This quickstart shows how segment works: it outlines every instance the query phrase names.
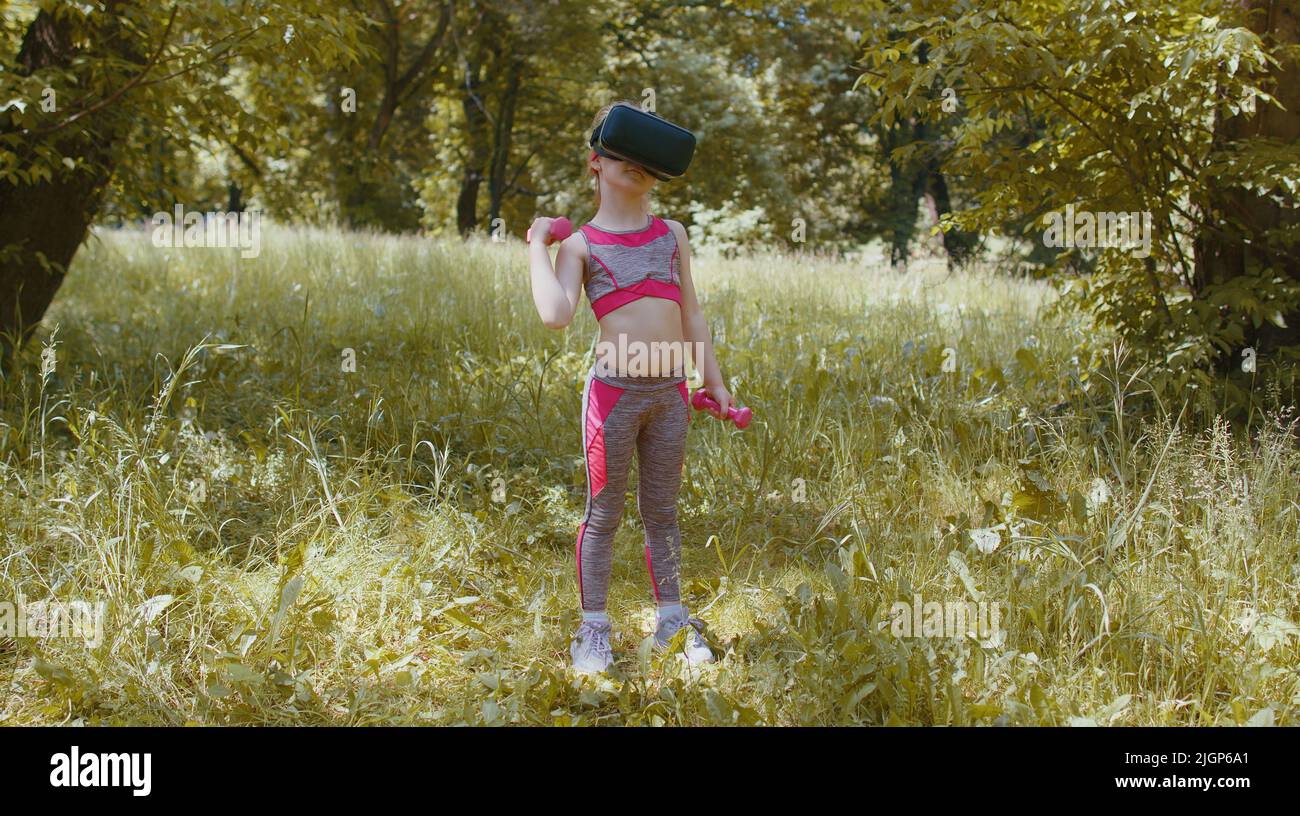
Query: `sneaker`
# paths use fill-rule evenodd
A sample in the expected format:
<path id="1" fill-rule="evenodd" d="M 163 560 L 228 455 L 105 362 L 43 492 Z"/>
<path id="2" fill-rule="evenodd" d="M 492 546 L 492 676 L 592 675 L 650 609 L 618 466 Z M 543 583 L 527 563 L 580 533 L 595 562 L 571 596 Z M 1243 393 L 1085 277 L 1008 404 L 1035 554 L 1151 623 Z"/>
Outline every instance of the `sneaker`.
<path id="1" fill-rule="evenodd" d="M 575 634 L 570 646 L 573 668 L 580 673 L 589 674 L 604 672 L 614 663 L 610 643 L 611 626 L 609 622 L 583 621 Z"/>
<path id="2" fill-rule="evenodd" d="M 685 641 L 684 654 L 688 663 L 692 665 L 713 662 L 714 656 L 701 633 L 704 627 L 703 621 L 696 618 L 690 618 L 685 608 L 681 607 L 677 610 L 659 618 L 655 634 L 656 645 L 660 648 L 666 648 L 675 635 L 684 628 L 689 628 Z"/>

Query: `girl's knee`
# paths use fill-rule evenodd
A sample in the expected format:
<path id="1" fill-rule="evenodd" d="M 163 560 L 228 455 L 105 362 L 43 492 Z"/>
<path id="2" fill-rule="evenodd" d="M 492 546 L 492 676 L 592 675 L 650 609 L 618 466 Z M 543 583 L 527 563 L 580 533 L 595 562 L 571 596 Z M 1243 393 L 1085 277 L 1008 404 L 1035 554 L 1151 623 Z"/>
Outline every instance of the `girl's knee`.
<path id="1" fill-rule="evenodd" d="M 660 530 L 676 527 L 677 523 L 676 505 L 650 505 L 644 504 L 639 507 L 643 527 Z"/>
<path id="2" fill-rule="evenodd" d="M 605 534 L 613 534 L 621 522 L 623 511 L 623 507 L 593 507 L 585 523 L 588 530 Z"/>

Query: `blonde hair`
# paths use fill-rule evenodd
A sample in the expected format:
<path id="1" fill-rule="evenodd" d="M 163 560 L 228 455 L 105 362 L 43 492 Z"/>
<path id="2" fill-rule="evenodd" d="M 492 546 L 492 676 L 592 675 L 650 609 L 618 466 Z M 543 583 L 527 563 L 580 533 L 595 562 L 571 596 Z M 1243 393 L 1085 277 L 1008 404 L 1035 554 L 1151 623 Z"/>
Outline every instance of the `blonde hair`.
<path id="1" fill-rule="evenodd" d="M 625 104 L 639 109 L 640 105 L 636 101 L 628 99 L 621 99 L 612 101 L 604 105 L 598 110 L 593 119 L 591 128 L 588 133 L 588 137 L 602 125 L 613 107 L 618 104 Z M 592 168 L 591 173 L 595 178 L 595 189 L 594 193 L 596 209 L 598 212 L 601 204 L 599 174 Z M 588 146 L 588 163 L 590 165 L 592 149 Z"/>

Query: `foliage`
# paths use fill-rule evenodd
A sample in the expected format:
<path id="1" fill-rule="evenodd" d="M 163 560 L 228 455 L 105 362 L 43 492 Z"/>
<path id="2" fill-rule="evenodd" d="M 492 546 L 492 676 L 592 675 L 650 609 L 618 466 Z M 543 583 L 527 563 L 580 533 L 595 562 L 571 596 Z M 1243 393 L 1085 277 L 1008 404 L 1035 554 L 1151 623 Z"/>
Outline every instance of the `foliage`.
<path id="1" fill-rule="evenodd" d="M 106 118 L 130 123 L 129 136 L 103 161 L 113 174 L 113 198 L 121 215 L 139 218 L 170 207 L 175 200 L 194 202 L 202 193 L 185 170 L 206 152 L 225 145 L 252 155 L 284 148 L 274 120 L 275 103 L 291 96 L 319 67 L 355 61 L 363 52 L 353 16 L 334 3 L 303 0 L 233 4 L 216 0 L 179 3 L 114 4 L 111 12 L 98 5 L 55 2 L 5 4 L 0 34 L 0 174 L 5 184 L 26 185 L 86 172 L 81 156 L 60 151 L 59 133 L 104 130 Z M 74 68 L 49 67 L 27 72 L 18 60 L 20 45 L 38 6 L 69 29 L 69 40 L 80 58 Z M 261 106 L 248 106 L 240 79 L 244 68 L 261 64 L 275 67 L 280 96 Z M 114 38 L 129 40 L 130 60 L 113 50 Z M 42 100 L 53 99 L 54 110 L 43 110 Z"/>
<path id="2" fill-rule="evenodd" d="M 1150 212 L 1153 221 L 1150 257 L 1124 249 L 1097 249 L 1087 274 L 1072 276 L 1063 305 L 1080 304 L 1100 326 L 1113 327 L 1152 367 L 1149 378 L 1156 394 L 1169 399 L 1192 398 L 1193 410 L 1207 419 L 1225 404 L 1232 417 L 1245 417 L 1252 373 L 1239 370 L 1246 345 L 1262 367 L 1292 372 L 1300 351 L 1294 339 L 1260 340 L 1262 327 L 1288 328 L 1300 318 L 1300 280 L 1296 275 L 1297 231 L 1289 220 L 1261 224 L 1246 217 L 1246 197 L 1225 208 L 1231 190 L 1254 196 L 1275 207 L 1294 210 L 1300 169 L 1300 146 L 1260 136 L 1223 139 L 1224 122 L 1278 106 L 1276 68 L 1296 58 L 1296 44 L 1264 41 L 1224 4 L 1194 1 L 1152 4 L 1108 0 L 1008 2 L 980 0 L 962 3 L 922 2 L 882 7 L 864 52 L 862 82 L 878 99 L 877 119 L 885 125 L 915 116 L 943 127 L 944 169 L 966 183 L 968 203 L 949 218 L 946 226 L 984 232 L 1028 219 L 1033 239 L 1042 237 L 1045 215 L 1072 207 L 1093 212 Z M 1249 254 L 1240 274 L 1218 276 L 1209 269 L 1207 246 L 1237 240 L 1269 251 Z M 1077 273 L 1080 249 L 1060 253 L 1054 268 Z M 1226 390 L 1216 380 L 1216 371 L 1230 379 Z M 928 148 L 916 142 L 895 153 Z"/>

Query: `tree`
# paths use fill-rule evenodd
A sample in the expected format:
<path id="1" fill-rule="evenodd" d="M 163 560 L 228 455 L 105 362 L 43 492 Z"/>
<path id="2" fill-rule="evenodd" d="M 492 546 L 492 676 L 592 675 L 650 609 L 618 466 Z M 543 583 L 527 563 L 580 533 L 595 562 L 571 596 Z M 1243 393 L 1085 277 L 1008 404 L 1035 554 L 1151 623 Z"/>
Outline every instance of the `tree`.
<path id="1" fill-rule="evenodd" d="M 111 181 L 123 197 L 147 197 L 158 176 L 142 143 L 162 133 L 181 144 L 230 142 L 247 154 L 253 154 L 268 131 L 265 118 L 243 107 L 234 93 L 228 68 L 234 60 L 274 62 L 292 89 L 292 80 L 356 58 L 359 48 L 354 20 L 330 3 L 314 1 L 225 3 L 220 0 L 196 0 L 168 5 L 106 0 L 98 5 L 49 1 L 24 22 L 6 14 L 0 36 L 0 168 L 0 365 L 7 361 L 44 315 L 89 227 L 103 207 Z"/>
<path id="2" fill-rule="evenodd" d="M 1300 220 L 1300 209 L 1296 205 L 1296 177 L 1269 179 L 1268 171 L 1294 161 L 1300 138 L 1300 59 L 1295 54 L 1300 45 L 1300 3 L 1254 0 L 1245 4 L 1244 24 L 1280 57 L 1273 69 L 1272 91 L 1278 104 L 1235 106 L 1230 101 L 1216 110 L 1210 169 L 1223 183 L 1209 185 L 1202 204 L 1210 221 L 1219 227 L 1198 232 L 1194 245 L 1194 290 L 1199 300 L 1212 304 L 1237 288 L 1234 283 L 1275 274 L 1294 284 L 1300 284 L 1300 256 L 1296 251 Z M 1256 312 L 1232 337 L 1238 347 L 1280 351 L 1300 344 L 1300 320 L 1293 309 L 1285 319 L 1280 303 L 1273 313 Z M 1235 172 L 1234 162 L 1257 161 L 1259 166 Z M 1289 59 L 1283 52 L 1289 46 L 1292 50 Z"/>
<path id="3" fill-rule="evenodd" d="M 371 40 L 377 61 L 363 63 L 365 67 L 374 69 L 379 78 L 379 100 L 364 135 L 364 147 L 335 166 L 345 170 L 338 182 L 336 194 L 345 223 L 353 226 L 370 225 L 391 228 L 407 226 L 386 213 L 376 212 L 372 203 L 383 181 L 375 176 L 386 155 L 382 148 L 400 106 L 418 109 L 432 96 L 435 77 L 448 60 L 447 47 L 452 11 L 451 2 L 433 4 L 432 9 L 422 3 L 391 3 L 387 0 L 375 0 L 379 19 L 367 28 L 367 39 Z M 404 33 L 414 40 L 413 54 L 403 59 Z M 346 121 L 340 105 L 331 105 L 335 122 Z M 363 4 L 355 0 L 353 4 L 360 11 Z M 426 34 L 421 28 L 433 28 Z"/>
<path id="4" fill-rule="evenodd" d="M 954 142 L 942 170 L 971 189 L 970 205 L 952 214 L 948 227 L 993 232 L 1002 224 L 1060 216 L 1066 208 L 1091 213 L 1137 213 L 1149 225 L 1150 253 L 1129 246 L 1093 251 L 1092 273 L 1076 278 L 1068 292 L 1098 323 L 1113 327 L 1152 364 L 1151 381 L 1157 393 L 1190 397 L 1207 414 L 1218 408 L 1217 377 L 1229 377 L 1228 402 L 1243 405 L 1239 361 L 1246 350 L 1275 373 L 1294 375 L 1300 307 L 1295 213 L 1300 154 L 1294 135 L 1299 112 L 1294 103 L 1296 53 L 1295 2 L 1253 2 L 1243 5 L 1191 0 L 1148 5 L 1107 0 L 978 0 L 960 5 L 923 0 L 902 6 L 878 6 L 879 24 L 904 33 L 902 43 L 873 42 L 865 49 L 863 82 L 881 100 L 877 117 L 885 126 L 914 115 L 947 126 Z M 953 88 L 961 106 L 956 120 L 943 110 L 934 88 Z M 1068 273 L 1080 249 L 1058 255 L 1057 268 Z M 1017 136 L 1035 130 L 1043 136 L 1025 146 Z"/>

